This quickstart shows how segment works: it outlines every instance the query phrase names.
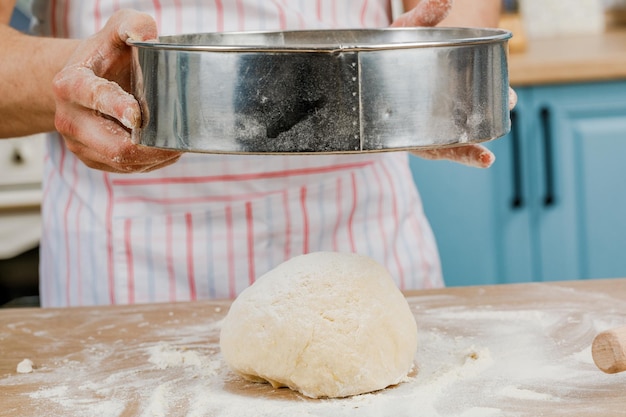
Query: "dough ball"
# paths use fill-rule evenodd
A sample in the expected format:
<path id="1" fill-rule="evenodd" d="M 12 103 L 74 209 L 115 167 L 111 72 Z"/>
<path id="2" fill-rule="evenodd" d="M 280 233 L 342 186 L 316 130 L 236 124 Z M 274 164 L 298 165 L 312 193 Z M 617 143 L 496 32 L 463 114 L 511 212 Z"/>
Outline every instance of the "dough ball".
<path id="1" fill-rule="evenodd" d="M 345 397 L 378 390 L 399 383 L 411 369 L 417 346 L 417 330 L 414 317 L 405 298 L 396 286 L 387 270 L 372 259 L 360 255 L 334 252 L 317 252 L 295 257 L 263 275 L 234 301 L 223 323 L 220 338 L 221 351 L 226 362 L 238 374 L 251 381 L 267 381 L 275 387 L 286 386 L 309 397 Z"/>

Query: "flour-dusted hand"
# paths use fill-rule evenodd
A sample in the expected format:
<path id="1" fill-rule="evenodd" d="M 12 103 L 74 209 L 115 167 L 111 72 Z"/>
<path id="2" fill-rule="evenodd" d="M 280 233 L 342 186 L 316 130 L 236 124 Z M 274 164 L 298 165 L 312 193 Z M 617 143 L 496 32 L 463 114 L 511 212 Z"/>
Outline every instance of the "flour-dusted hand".
<path id="1" fill-rule="evenodd" d="M 490 150 L 483 146 L 478 144 L 472 144 L 455 147 L 426 150 L 421 150 L 411 151 L 412 154 L 425 159 L 434 160 L 444 159 L 448 160 L 469 166 L 479 168 L 489 168 L 495 161 L 495 156 Z M 509 109 L 512 110 L 515 106 L 517 102 L 517 96 L 514 90 L 509 87 Z"/>
<path id="2" fill-rule="evenodd" d="M 141 125 L 141 113 L 139 103 L 130 93 L 130 76 L 131 48 L 125 43 L 129 39 L 146 40 L 155 39 L 157 35 L 156 23 L 149 15 L 129 10 L 122 10 L 113 15 L 102 30 L 80 44 L 66 66 L 56 75 L 53 86 L 56 104 L 55 127 L 64 137 L 67 147 L 81 159 L 87 166 L 105 171 L 126 173 L 131 172 L 147 172 L 173 163 L 181 156 L 179 152 L 141 147 L 131 142 L 131 130 Z"/>
<path id="3" fill-rule="evenodd" d="M 495 160 L 495 155 L 488 149 L 482 145 L 474 144 L 461 146 L 429 150 L 412 151 L 411 153 L 425 159 L 435 160 L 444 159 L 449 160 L 469 166 L 481 168 L 487 168 L 492 165 Z M 395 27 L 430 26 L 435 26 L 443 22 L 449 15 L 452 10 L 453 0 L 421 0 L 411 9 L 397 18 L 390 26 Z M 482 22 L 468 22 L 462 17 L 463 13 L 457 13 L 449 23 L 463 22 L 462 26 L 471 26 L 475 23 L 479 26 L 483 26 Z M 509 108 L 513 109 L 517 101 L 517 96 L 513 90 L 509 88 Z M 464 2 L 462 6 L 467 8 L 468 2 Z M 414 1 L 405 1 L 405 3 L 414 3 Z"/>
<path id="4" fill-rule="evenodd" d="M 416 6 L 400 16 L 390 25 L 394 27 L 433 26 L 439 24 L 449 13 L 453 4 L 453 0 L 421 0 Z"/>

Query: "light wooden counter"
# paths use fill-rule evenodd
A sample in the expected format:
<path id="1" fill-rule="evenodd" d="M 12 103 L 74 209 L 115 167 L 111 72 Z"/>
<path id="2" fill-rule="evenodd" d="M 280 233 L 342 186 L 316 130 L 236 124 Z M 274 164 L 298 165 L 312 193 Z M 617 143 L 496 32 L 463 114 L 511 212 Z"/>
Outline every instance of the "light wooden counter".
<path id="1" fill-rule="evenodd" d="M 556 83 L 583 82 L 626 79 L 626 29 L 614 29 L 601 35 L 589 36 L 576 36 L 550 39 L 534 40 L 528 40 L 527 49 L 523 52 L 509 54 L 509 67 L 510 83 L 512 87 Z"/>
<path id="2" fill-rule="evenodd" d="M 420 344 L 415 358 L 416 369 L 404 383 L 390 389 L 346 399 L 309 400 L 286 389 L 274 390 L 269 385 L 248 383 L 233 375 L 221 360 L 218 344 L 220 321 L 228 310 L 229 301 L 62 309 L 24 309 L 0 310 L 0 417 L 159 416 L 377 416 L 559 416 L 626 416 L 626 374 L 605 375 L 592 364 L 590 345 L 597 332 L 626 324 L 626 279 L 545 284 L 525 284 L 459 288 L 407 293 L 418 324 Z M 33 373 L 16 373 L 17 364 L 28 357 L 36 364 Z"/>

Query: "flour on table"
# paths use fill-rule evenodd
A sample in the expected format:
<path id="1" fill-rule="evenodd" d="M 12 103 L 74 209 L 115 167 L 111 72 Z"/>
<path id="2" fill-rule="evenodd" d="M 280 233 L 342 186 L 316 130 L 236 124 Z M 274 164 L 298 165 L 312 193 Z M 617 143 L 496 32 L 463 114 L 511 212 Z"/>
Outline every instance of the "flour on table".
<path id="1" fill-rule="evenodd" d="M 207 357 L 200 354 L 196 351 L 185 348 L 177 348 L 165 343 L 161 343 L 147 350 L 150 354 L 148 361 L 154 364 L 159 369 L 163 370 L 172 367 L 184 367 L 191 366 L 209 372 L 217 366 L 217 362 L 212 360 Z"/>
<path id="2" fill-rule="evenodd" d="M 34 363 L 29 359 L 23 359 L 17 366 L 16 372 L 23 374 L 28 373 L 32 373 L 33 371 L 33 367 Z"/>
<path id="3" fill-rule="evenodd" d="M 594 294 L 572 291 L 568 296 L 572 306 L 561 305 L 555 310 L 537 301 L 536 308 L 517 309 L 510 305 L 466 307 L 454 306 L 454 298 L 448 295 L 419 296 L 417 304 L 412 304 L 417 320 L 419 343 L 414 359 L 415 369 L 399 385 L 375 392 L 342 399 L 313 400 L 284 389 L 272 389 L 269 385 L 247 382 L 232 373 L 223 359 L 217 341 L 222 323 L 200 318 L 191 321 L 138 327 L 146 321 L 140 316 L 126 326 L 129 331 L 137 327 L 151 336 L 130 344 L 125 340 L 102 344 L 97 337 L 77 341 L 74 353 L 37 363 L 36 373 L 0 375 L 0 393 L 7 387 L 25 385 L 34 387 L 27 399 L 30 413 L 39 417 L 152 417 L 165 416 L 188 417 L 373 417 L 495 417 L 499 416 L 534 417 L 550 412 L 550 416 L 567 416 L 578 406 L 589 405 L 589 395 L 601 400 L 606 387 L 626 386 L 626 374 L 607 375 L 597 369 L 591 359 L 589 345 L 597 331 L 623 325 L 624 314 L 608 299 L 605 308 L 588 310 L 589 300 Z M 543 297 L 558 296 L 561 290 L 545 286 Z M 42 336 L 42 344 L 62 343 L 48 336 Z M 0 407 L 0 417 L 12 415 Z M 439 307 L 443 299 L 449 306 Z"/>
<path id="4" fill-rule="evenodd" d="M 536 392 L 531 390 L 519 388 L 514 386 L 507 386 L 498 392 L 499 395 L 506 397 L 517 399 L 529 400 L 548 401 L 553 401 L 558 400 L 553 396 L 549 394 Z"/>

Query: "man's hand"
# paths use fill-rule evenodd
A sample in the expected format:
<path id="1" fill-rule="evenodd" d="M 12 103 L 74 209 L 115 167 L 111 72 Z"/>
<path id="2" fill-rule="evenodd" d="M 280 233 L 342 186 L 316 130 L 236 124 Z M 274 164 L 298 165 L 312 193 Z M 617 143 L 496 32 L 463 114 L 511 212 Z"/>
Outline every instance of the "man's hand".
<path id="1" fill-rule="evenodd" d="M 421 0 L 415 7 L 398 17 L 391 25 L 393 27 L 404 27 L 427 26 L 435 26 L 445 19 L 451 9 L 453 4 L 453 0 Z"/>
<path id="2" fill-rule="evenodd" d="M 150 171 L 174 163 L 182 154 L 174 151 L 147 148 L 135 145 L 131 140 L 131 130 L 141 125 L 141 114 L 139 103 L 130 93 L 130 73 L 131 49 L 126 43 L 127 39 L 146 40 L 155 39 L 157 35 L 156 23 L 149 15 L 129 10 L 123 10 L 113 15 L 101 31 L 81 43 L 63 70 L 56 75 L 53 85 L 56 103 L 55 127 L 64 137 L 68 149 L 77 155 L 87 166 L 105 171 L 125 173 Z"/>
<path id="3" fill-rule="evenodd" d="M 471 144 L 455 147 L 444 148 L 429 150 L 421 150 L 411 151 L 412 154 L 427 159 L 445 159 L 470 166 L 482 168 L 486 168 L 492 165 L 496 158 L 491 151 L 482 145 L 476 144 Z M 410 10 L 398 17 L 390 26 L 395 27 L 436 26 L 447 17 L 451 10 L 453 4 L 453 0 L 421 0 Z M 509 93 L 509 108 L 512 109 L 516 105 L 517 97 L 514 91 L 510 88 Z"/>

